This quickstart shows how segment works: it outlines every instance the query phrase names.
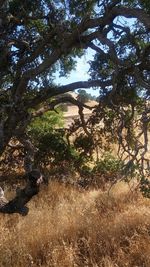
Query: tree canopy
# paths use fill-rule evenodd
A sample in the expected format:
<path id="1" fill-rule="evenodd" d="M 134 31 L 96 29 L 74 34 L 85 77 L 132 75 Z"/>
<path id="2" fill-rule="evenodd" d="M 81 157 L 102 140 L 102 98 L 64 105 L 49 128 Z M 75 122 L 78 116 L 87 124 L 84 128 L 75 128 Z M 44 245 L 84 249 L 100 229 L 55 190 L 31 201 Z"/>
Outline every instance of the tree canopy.
<path id="1" fill-rule="evenodd" d="M 96 100 L 96 96 L 92 96 L 91 94 L 86 92 L 86 90 L 82 89 L 80 89 L 78 90 L 78 94 L 77 98 L 80 102 L 85 103 L 91 100 Z"/>
<path id="2" fill-rule="evenodd" d="M 102 135 L 107 131 L 111 136 L 115 137 L 121 147 L 122 151 L 128 153 L 129 157 L 133 161 L 137 160 L 137 164 L 145 164 L 149 170 L 149 161 L 145 156 L 148 150 L 148 131 L 150 127 L 150 108 L 149 104 L 150 90 L 149 80 L 150 76 L 150 5 L 148 0 L 104 0 L 100 1 L 88 0 L 64 0 L 60 1 L 40 0 L 25 1 L 13 0 L 0 0 L 0 7 L 0 120 L 0 154 L 2 155 L 13 137 L 17 138 L 27 150 L 31 150 L 31 146 L 27 140 L 27 127 L 34 118 L 49 110 L 53 110 L 57 104 L 69 101 L 79 106 L 80 121 L 87 135 L 93 134 L 94 125 L 102 121 L 105 125 Z M 91 118 L 85 123 L 82 111 L 83 105 L 79 101 L 67 96 L 62 96 L 65 92 L 87 88 L 94 88 L 99 90 L 99 104 L 95 109 Z M 94 57 L 89 63 L 90 80 L 82 80 L 63 85 L 57 83 L 56 72 L 61 76 L 67 76 L 76 66 L 77 59 L 85 54 L 87 49 L 94 51 Z M 55 98 L 58 94 L 62 97 Z"/>

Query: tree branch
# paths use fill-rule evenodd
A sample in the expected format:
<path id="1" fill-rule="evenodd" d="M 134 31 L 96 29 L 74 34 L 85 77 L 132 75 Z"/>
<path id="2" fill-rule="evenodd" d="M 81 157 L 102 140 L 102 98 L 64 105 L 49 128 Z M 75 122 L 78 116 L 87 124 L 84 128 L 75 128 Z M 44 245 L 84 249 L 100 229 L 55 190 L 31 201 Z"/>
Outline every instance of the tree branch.
<path id="1" fill-rule="evenodd" d="M 28 174 L 28 182 L 24 189 L 17 189 L 16 192 L 16 197 L 13 199 L 9 201 L 8 202 L 5 198 L 5 201 L 3 201 L 4 197 L 4 193 L 2 189 L 0 187 L 2 194 L 1 192 L 0 201 L 0 212 L 2 213 L 6 213 L 10 214 L 14 213 L 18 213 L 24 216 L 28 214 L 29 209 L 25 206 L 32 198 L 34 195 L 38 194 L 40 185 L 43 181 L 43 177 L 41 173 L 37 170 L 33 170 L 29 173 Z"/>
<path id="2" fill-rule="evenodd" d="M 77 100 L 71 96 L 66 96 L 62 97 L 53 101 L 52 101 L 48 104 L 41 108 L 31 114 L 31 118 L 33 118 L 41 116 L 46 112 L 50 110 L 54 110 L 55 106 L 56 106 L 62 103 L 72 103 L 74 105 L 79 106 L 77 107 L 83 106 L 81 107 L 86 108 L 91 110 L 96 107 L 94 106 L 95 107 L 91 107 Z"/>
<path id="3" fill-rule="evenodd" d="M 143 10 L 139 8 L 135 8 L 121 7 L 114 7 L 112 10 L 113 14 L 115 14 L 117 16 L 123 16 L 127 18 L 136 18 L 140 20 L 145 26 L 149 31 L 150 29 L 150 16 Z"/>
<path id="4" fill-rule="evenodd" d="M 59 40 L 59 46 L 58 46 L 54 49 L 53 50 L 49 57 L 47 58 L 40 64 L 36 67 L 26 71 L 22 76 L 19 83 L 17 87 L 17 95 L 23 95 L 29 79 L 34 79 L 36 76 L 45 71 L 49 68 L 54 64 L 61 58 L 61 56 L 65 54 L 65 55 L 69 54 L 74 47 L 82 47 L 82 42 L 80 41 L 83 33 L 87 30 L 91 28 L 99 27 L 100 26 L 102 30 L 105 26 L 110 24 L 114 20 L 116 16 L 123 16 L 129 18 L 138 18 L 149 30 L 150 28 L 150 17 L 147 13 L 140 9 L 139 8 L 135 9 L 123 7 L 114 7 L 107 10 L 106 11 L 103 17 L 98 18 L 94 19 L 87 18 L 82 21 L 71 34 L 69 31 L 67 35 L 66 32 L 62 33 L 61 40 Z M 41 53 L 41 49 L 45 48 L 44 47 L 43 45 L 40 50 L 40 44 L 35 53 L 35 55 L 33 51 L 33 54 L 29 60 L 33 59 Z M 104 40 L 109 46 L 110 47 L 111 46 L 111 51 L 113 50 L 113 55 L 115 55 L 114 50 L 111 44 L 109 39 L 105 40 Z M 87 46 L 88 48 L 88 40 L 90 37 L 90 35 L 86 37 L 84 37 L 86 41 Z M 93 34 L 93 38 L 95 38 L 94 36 Z M 101 36 L 101 40 L 102 42 L 102 38 Z M 118 3 L 118 1 L 115 2 Z M 91 36 L 92 38 L 92 33 Z"/>
<path id="5" fill-rule="evenodd" d="M 98 80 L 90 80 L 88 81 L 82 81 L 76 82 L 61 86 L 57 87 L 52 87 L 52 86 L 45 88 L 41 88 L 40 93 L 34 98 L 30 101 L 27 102 L 27 108 L 33 108 L 36 106 L 49 98 L 56 96 L 60 94 L 62 94 L 66 93 L 70 91 L 73 91 L 80 88 L 84 88 L 99 87 L 105 87 L 113 85 L 111 80 L 104 81 Z"/>
<path id="6" fill-rule="evenodd" d="M 91 110 L 95 108 L 96 106 L 91 107 L 81 102 L 70 96 L 65 96 L 67 97 L 62 97 L 53 101 L 44 107 L 43 107 L 36 111 L 31 114 L 31 118 L 33 118 L 41 116 L 46 112 L 50 110 L 54 110 L 55 106 L 59 105 L 61 103 L 65 103 L 69 102 L 77 106 L 78 106 L 80 119 L 81 119 L 82 126 L 84 130 L 87 135 L 90 135 L 89 131 L 87 130 L 86 123 L 84 119 L 84 108 L 90 109 Z"/>

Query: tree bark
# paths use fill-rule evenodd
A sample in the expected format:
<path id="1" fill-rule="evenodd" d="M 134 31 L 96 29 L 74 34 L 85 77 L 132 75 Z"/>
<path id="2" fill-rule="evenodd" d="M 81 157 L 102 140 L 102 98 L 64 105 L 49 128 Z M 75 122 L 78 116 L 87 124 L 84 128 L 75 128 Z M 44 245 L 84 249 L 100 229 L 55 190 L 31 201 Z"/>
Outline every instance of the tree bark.
<path id="1" fill-rule="evenodd" d="M 1 203 L 0 208 L 0 212 L 2 213 L 9 214 L 18 213 L 22 215 L 22 216 L 26 216 L 28 213 L 29 209 L 25 205 L 31 200 L 33 196 L 38 194 L 40 185 L 43 181 L 43 177 L 41 173 L 37 170 L 32 170 L 28 175 L 28 182 L 24 189 L 16 189 L 16 197 L 13 199 L 2 205 L 2 199 L 0 198 Z"/>

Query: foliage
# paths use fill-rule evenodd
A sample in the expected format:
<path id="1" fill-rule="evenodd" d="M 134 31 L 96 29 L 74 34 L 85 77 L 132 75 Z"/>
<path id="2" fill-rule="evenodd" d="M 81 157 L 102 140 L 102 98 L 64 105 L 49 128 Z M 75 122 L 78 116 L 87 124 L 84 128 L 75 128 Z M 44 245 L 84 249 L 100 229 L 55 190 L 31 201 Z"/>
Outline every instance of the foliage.
<path id="1" fill-rule="evenodd" d="M 80 102 L 85 103 L 89 101 L 90 100 L 96 100 L 96 97 L 91 95 L 92 94 L 87 93 L 85 90 L 81 89 L 79 91 L 78 89 L 78 94 L 77 98 Z"/>
<path id="2" fill-rule="evenodd" d="M 111 176 L 116 176 L 116 179 L 118 175 L 121 174 L 123 166 L 124 166 L 124 162 L 119 159 L 115 157 L 111 154 L 107 152 L 107 153 L 104 154 L 103 158 L 96 163 L 96 165 L 93 170 L 95 173 L 99 173 L 100 175 L 104 175 L 111 178 Z"/>
<path id="3" fill-rule="evenodd" d="M 140 189 L 144 197 L 150 198 L 150 181 L 147 177 L 146 179 L 145 176 L 142 176 L 140 180 Z"/>
<path id="4" fill-rule="evenodd" d="M 39 163 L 43 163 L 45 165 L 51 165 L 49 164 L 53 163 L 57 164 L 60 161 L 67 160 L 71 160 L 71 151 L 68 146 L 64 139 L 60 133 L 54 130 L 54 131 L 47 133 L 46 133 L 39 138 L 37 148 L 38 150 L 35 156 L 35 160 Z"/>
<path id="5" fill-rule="evenodd" d="M 64 137 L 63 129 L 61 130 L 63 126 L 63 113 L 58 108 L 59 113 L 54 112 L 50 111 L 45 114 L 40 118 L 37 118 L 32 121 L 28 128 L 28 133 L 29 135 L 36 147 L 37 151 L 35 155 L 35 160 L 37 164 L 44 165 L 49 165 L 53 163 L 57 164 L 58 162 L 66 160 L 71 161 L 75 156 L 73 149 L 73 148 L 68 145 L 67 142 Z"/>
<path id="6" fill-rule="evenodd" d="M 83 139 L 87 149 L 82 147 L 81 140 L 76 141 L 77 157 L 81 162 L 85 153 L 89 156 L 94 147 L 105 149 L 112 142 L 118 143 L 119 153 L 125 157 L 127 161 L 133 160 L 134 165 L 140 165 L 139 170 L 143 170 L 149 160 L 147 153 L 150 116 L 149 108 L 150 92 L 149 82 L 150 74 L 150 47 L 149 43 L 150 39 L 149 31 L 150 25 L 149 1 L 137 0 L 112 1 L 78 0 L 70 1 L 24 0 L 0 1 L 0 28 L 1 32 L 0 49 L 0 103 L 0 155 L 4 154 L 12 139 L 14 139 L 21 143 L 25 151 L 24 155 L 29 152 L 27 146 L 28 128 L 32 123 L 36 116 L 40 116 L 46 112 L 54 110 L 59 104 L 70 102 L 78 105 L 80 116 L 79 123 L 71 128 L 75 130 L 82 126 L 88 138 Z M 35 145 L 39 146 L 42 154 L 48 150 L 47 145 L 54 140 L 53 149 L 57 147 L 57 157 L 64 157 L 60 150 L 68 151 L 67 143 L 65 137 L 61 137 L 57 132 L 52 129 L 51 125 L 56 123 L 56 117 L 50 126 L 47 113 L 40 119 L 36 119 L 30 133 Z M 88 62 L 90 79 L 86 81 L 82 80 L 64 84 L 59 84 L 56 77 L 60 76 L 67 77 L 71 71 L 75 69 L 78 58 L 84 55 L 87 51 L 92 51 L 93 56 Z M 99 91 L 99 102 L 92 115 L 86 122 L 82 112 L 85 100 L 89 95 L 82 89 L 94 88 Z M 65 97 L 65 93 L 79 89 L 79 102 L 72 98 Z M 89 135 L 93 138 L 92 145 Z M 44 148 L 39 140 L 42 140 Z"/>
<path id="7" fill-rule="evenodd" d="M 75 148 L 81 152 L 82 152 L 85 154 L 83 155 L 89 157 L 94 148 L 94 144 L 93 141 L 92 136 L 86 136 L 85 134 L 81 133 L 81 134 L 77 136 L 74 142 L 74 144 Z"/>
<path id="8" fill-rule="evenodd" d="M 79 91 L 78 89 L 78 94 L 77 98 L 80 102 L 85 103 L 89 101 L 89 97 L 87 92 L 86 94 L 86 91 L 82 89 L 80 89 Z"/>
<path id="9" fill-rule="evenodd" d="M 54 129 L 55 128 L 59 128 L 63 127 L 64 123 L 63 118 L 63 113 L 58 108 L 57 113 L 54 111 L 49 111 L 44 114 L 40 117 L 35 118 L 30 124 L 28 128 L 28 132 L 33 139 L 35 144 L 40 138 L 46 134 L 47 134 L 51 133 Z"/>

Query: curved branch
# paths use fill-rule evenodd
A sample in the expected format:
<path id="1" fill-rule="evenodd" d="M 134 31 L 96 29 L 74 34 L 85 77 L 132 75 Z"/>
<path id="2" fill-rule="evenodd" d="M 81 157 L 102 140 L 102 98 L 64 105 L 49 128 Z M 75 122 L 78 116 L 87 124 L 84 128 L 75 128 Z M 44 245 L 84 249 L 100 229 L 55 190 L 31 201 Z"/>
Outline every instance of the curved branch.
<path id="1" fill-rule="evenodd" d="M 114 7 L 112 11 L 116 16 L 123 16 L 127 18 L 136 18 L 143 23 L 148 30 L 150 30 L 150 16 L 143 10 L 139 8 L 135 8 L 119 7 Z"/>
<path id="2" fill-rule="evenodd" d="M 80 81 L 57 87 L 50 86 L 46 88 L 41 88 L 40 93 L 34 98 L 30 101 L 27 102 L 27 108 L 33 108 L 37 106 L 37 105 L 50 98 L 58 95 L 61 94 L 67 93 L 67 92 L 76 90 L 77 89 L 84 88 L 99 87 L 105 87 L 113 85 L 111 80 L 103 81 L 99 80 Z"/>
<path id="3" fill-rule="evenodd" d="M 56 106 L 62 103 L 66 103 L 68 102 L 79 107 L 86 108 L 91 110 L 96 107 L 95 106 L 93 107 L 87 105 L 77 100 L 71 96 L 66 96 L 62 97 L 53 101 L 52 101 L 49 103 L 44 107 L 43 107 L 32 113 L 31 118 L 33 118 L 41 116 L 46 112 L 50 110 L 54 110 L 55 106 Z"/>
<path id="4" fill-rule="evenodd" d="M 84 108 L 90 109 L 91 110 L 95 108 L 96 106 L 91 107 L 83 103 L 78 100 L 77 100 L 71 96 L 65 96 L 67 97 L 62 97 L 53 101 L 44 107 L 43 107 L 36 111 L 32 113 L 31 118 L 33 118 L 41 116 L 46 112 L 50 110 L 54 110 L 55 106 L 59 105 L 60 103 L 64 103 L 69 102 L 73 104 L 74 105 L 78 106 L 78 111 L 82 125 L 83 129 L 88 136 L 90 135 L 89 131 L 87 130 L 86 123 L 84 117 Z"/>
<path id="5" fill-rule="evenodd" d="M 83 45 L 81 41 L 82 34 L 90 28 L 101 27 L 103 30 L 106 25 L 110 25 L 117 16 L 123 16 L 129 18 L 136 18 L 140 20 L 144 24 L 147 29 L 150 29 L 150 17 L 147 13 L 142 10 L 138 8 L 134 9 L 135 8 L 118 7 L 114 7 L 107 10 L 106 11 L 103 17 L 95 18 L 92 19 L 88 18 L 83 19 L 83 20 L 80 24 L 76 26 L 75 30 L 73 30 L 71 34 L 70 32 L 65 33 L 67 32 L 62 33 L 61 40 L 59 40 L 59 44 L 52 52 L 48 58 L 47 58 L 40 64 L 36 67 L 28 70 L 23 74 L 18 85 L 16 92 L 17 95 L 23 95 L 29 79 L 34 78 L 38 75 L 45 71 L 49 68 L 54 64 L 60 59 L 62 55 L 66 55 L 70 53 L 74 47 L 82 47 Z M 33 56 L 33 60 L 34 59 L 36 55 L 37 57 L 44 47 L 43 45 L 41 48 L 41 43 L 36 51 L 35 56 Z M 113 50 L 113 54 L 115 55 L 114 50 L 112 47 L 108 38 L 105 42 L 107 41 L 108 45 L 111 46 L 111 50 Z M 85 43 L 88 47 L 89 38 L 85 36 Z M 31 54 L 31 58 L 32 60 L 32 56 Z M 118 2 L 117 0 L 116 3 Z"/>

